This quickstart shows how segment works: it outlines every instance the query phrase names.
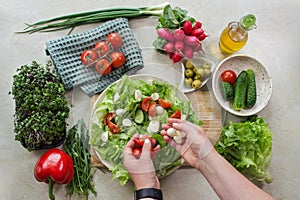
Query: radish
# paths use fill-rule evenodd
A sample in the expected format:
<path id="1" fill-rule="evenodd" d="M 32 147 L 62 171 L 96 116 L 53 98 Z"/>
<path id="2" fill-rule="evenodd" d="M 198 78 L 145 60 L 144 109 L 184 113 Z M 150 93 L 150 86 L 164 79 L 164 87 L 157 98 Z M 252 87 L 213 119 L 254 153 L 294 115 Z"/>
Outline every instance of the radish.
<path id="1" fill-rule="evenodd" d="M 173 63 L 176 63 L 180 61 L 183 57 L 179 51 L 176 51 L 172 57 Z"/>
<path id="2" fill-rule="evenodd" d="M 173 35 L 168 29 L 164 28 L 161 28 L 157 29 L 157 34 L 161 37 L 169 41 L 175 41 L 175 39 Z"/>
<path id="3" fill-rule="evenodd" d="M 183 26 L 183 30 L 186 35 L 190 34 L 192 30 L 193 26 L 192 28 L 192 22 L 188 20 L 186 20 Z"/>
<path id="4" fill-rule="evenodd" d="M 193 50 L 197 52 L 202 51 L 200 52 L 204 52 L 203 47 L 202 49 L 202 44 L 200 43 L 196 46 L 195 46 Z"/>
<path id="5" fill-rule="evenodd" d="M 200 42 L 196 36 L 187 36 L 184 38 L 184 42 L 189 45 L 193 46 L 197 46 Z"/>
<path id="6" fill-rule="evenodd" d="M 204 30 L 200 28 L 198 29 L 196 29 L 192 30 L 191 35 L 194 36 L 198 37 L 204 33 Z"/>
<path id="7" fill-rule="evenodd" d="M 180 40 L 181 41 L 176 41 L 175 45 L 175 49 L 180 51 L 184 49 L 184 42 Z"/>
<path id="8" fill-rule="evenodd" d="M 202 34 L 198 37 L 200 41 L 204 40 L 208 35 L 207 35 L 204 33 Z"/>
<path id="9" fill-rule="evenodd" d="M 173 42 L 167 42 L 164 46 L 164 50 L 168 53 L 176 51 L 175 50 L 175 46 Z"/>
<path id="10" fill-rule="evenodd" d="M 198 29 L 202 27 L 202 23 L 200 21 L 196 21 L 195 25 L 193 26 L 193 30 Z"/>
<path id="11" fill-rule="evenodd" d="M 174 36 L 175 40 L 179 41 L 184 39 L 185 35 L 184 31 L 181 29 L 175 29 L 173 35 L 174 33 Z"/>
<path id="12" fill-rule="evenodd" d="M 192 47 L 188 45 L 185 45 L 183 52 L 186 58 L 187 56 L 188 59 L 192 59 L 194 55 L 194 53 Z"/>

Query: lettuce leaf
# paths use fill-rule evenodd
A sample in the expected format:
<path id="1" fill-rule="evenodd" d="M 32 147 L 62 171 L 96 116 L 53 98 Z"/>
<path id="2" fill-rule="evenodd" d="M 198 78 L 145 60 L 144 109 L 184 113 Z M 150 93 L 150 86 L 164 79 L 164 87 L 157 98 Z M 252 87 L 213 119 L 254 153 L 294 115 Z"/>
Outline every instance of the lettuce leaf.
<path id="1" fill-rule="evenodd" d="M 248 178 L 253 181 L 264 182 L 270 183 L 272 181 L 272 177 L 267 170 L 271 160 L 272 148 L 272 133 L 263 119 L 253 115 L 250 119 L 243 122 L 237 123 L 230 122 L 228 126 L 223 126 L 221 136 L 218 142 L 215 146 L 215 149 L 228 161 L 238 170 Z"/>

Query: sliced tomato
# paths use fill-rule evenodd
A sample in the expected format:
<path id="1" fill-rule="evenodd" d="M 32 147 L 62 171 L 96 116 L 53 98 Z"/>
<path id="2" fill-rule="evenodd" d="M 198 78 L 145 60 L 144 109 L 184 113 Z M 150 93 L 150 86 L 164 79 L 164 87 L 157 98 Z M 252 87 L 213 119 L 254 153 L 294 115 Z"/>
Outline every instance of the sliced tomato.
<path id="1" fill-rule="evenodd" d="M 108 53 L 110 50 L 110 48 L 107 42 L 103 41 L 99 41 L 101 42 L 96 43 L 94 47 L 94 51 L 98 54 L 99 57 L 101 57 Z"/>
<path id="2" fill-rule="evenodd" d="M 119 133 L 121 130 L 118 125 L 114 123 L 111 121 L 109 122 L 108 123 L 108 128 L 109 128 L 111 133 L 116 134 L 114 133 Z"/>
<path id="3" fill-rule="evenodd" d="M 146 112 L 148 112 L 148 111 L 150 104 L 151 100 L 152 102 L 152 98 L 151 97 L 147 97 L 143 99 L 141 105 L 142 110 Z"/>
<path id="4" fill-rule="evenodd" d="M 159 98 L 158 100 L 158 104 L 164 108 L 166 109 L 171 107 L 172 104 L 171 101 L 166 100 Z"/>
<path id="5" fill-rule="evenodd" d="M 151 102 L 149 106 L 148 113 L 150 117 L 155 117 L 156 115 L 156 105 L 157 103 L 153 101 L 154 102 Z"/>
<path id="6" fill-rule="evenodd" d="M 145 139 L 143 138 L 136 138 L 138 139 L 134 139 L 135 145 L 137 147 L 143 147 Z"/>
<path id="7" fill-rule="evenodd" d="M 138 147 L 134 148 L 132 150 L 133 157 L 134 155 L 136 159 L 137 157 L 137 159 L 140 158 L 142 151 L 142 149 Z"/>
<path id="8" fill-rule="evenodd" d="M 108 121 L 109 123 L 115 116 L 115 114 L 113 113 L 109 113 L 105 114 L 105 115 L 103 119 L 103 123 L 106 127 L 108 125 Z"/>
<path id="9" fill-rule="evenodd" d="M 171 118 L 176 118 L 181 119 L 181 111 L 179 110 L 175 111 L 170 117 Z"/>

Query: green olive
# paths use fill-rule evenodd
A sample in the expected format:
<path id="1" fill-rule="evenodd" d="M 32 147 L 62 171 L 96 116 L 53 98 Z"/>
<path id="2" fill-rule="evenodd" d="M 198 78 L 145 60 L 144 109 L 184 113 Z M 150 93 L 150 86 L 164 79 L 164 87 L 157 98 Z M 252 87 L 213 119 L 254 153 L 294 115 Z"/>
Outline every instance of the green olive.
<path id="1" fill-rule="evenodd" d="M 204 68 L 198 68 L 198 72 L 203 78 L 205 75 L 205 73 Z"/>
<path id="2" fill-rule="evenodd" d="M 195 76 L 194 75 L 193 70 L 191 69 L 186 69 L 185 72 L 185 77 L 188 78 Z"/>
<path id="3" fill-rule="evenodd" d="M 210 69 L 211 67 L 210 63 L 206 62 L 204 62 L 202 66 L 202 68 L 206 69 Z"/>
<path id="4" fill-rule="evenodd" d="M 206 77 L 210 76 L 211 72 L 211 70 L 206 68 L 205 70 L 204 68 L 204 76 Z"/>
<path id="5" fill-rule="evenodd" d="M 195 89 L 201 88 L 200 87 L 202 83 L 200 80 L 194 80 L 192 84 L 192 87 Z"/>
<path id="6" fill-rule="evenodd" d="M 191 61 L 187 60 L 185 63 L 185 68 L 188 69 L 193 69 L 194 67 L 193 63 Z"/>
<path id="7" fill-rule="evenodd" d="M 190 88 L 192 86 L 193 80 L 192 78 L 185 78 L 185 82 L 184 82 L 186 87 Z"/>
<path id="8" fill-rule="evenodd" d="M 201 74 L 197 74 L 194 76 L 194 80 L 198 80 L 203 81 L 203 78 Z"/>

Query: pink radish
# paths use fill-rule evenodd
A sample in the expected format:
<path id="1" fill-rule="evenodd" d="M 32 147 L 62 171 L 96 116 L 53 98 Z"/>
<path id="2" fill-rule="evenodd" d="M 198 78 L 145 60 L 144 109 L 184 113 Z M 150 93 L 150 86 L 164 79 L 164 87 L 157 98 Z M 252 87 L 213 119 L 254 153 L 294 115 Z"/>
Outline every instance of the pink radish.
<path id="1" fill-rule="evenodd" d="M 202 27 L 202 23 L 200 21 L 196 21 L 195 25 L 193 26 L 193 30 L 198 29 Z"/>
<path id="2" fill-rule="evenodd" d="M 175 48 L 176 50 L 180 50 L 184 49 L 184 42 L 180 40 L 181 41 L 176 41 L 175 44 Z"/>
<path id="3" fill-rule="evenodd" d="M 185 56 L 186 57 L 190 59 L 192 59 L 194 54 L 192 47 L 188 45 L 185 45 L 183 52 Z"/>
<path id="4" fill-rule="evenodd" d="M 181 29 L 175 29 L 173 35 L 174 33 L 174 38 L 178 41 L 179 40 L 183 40 L 185 36 L 185 34 L 183 30 Z"/>
<path id="5" fill-rule="evenodd" d="M 191 33 L 193 27 L 192 26 L 192 22 L 188 20 L 186 20 L 183 26 L 184 33 L 187 35 Z"/>
<path id="6" fill-rule="evenodd" d="M 193 46 L 197 46 L 200 42 L 196 36 L 187 36 L 184 38 L 184 42 L 189 45 Z"/>
<path id="7" fill-rule="evenodd" d="M 196 52 L 200 52 L 198 51 L 204 52 L 203 47 L 202 49 L 202 45 L 200 42 L 197 46 L 194 46 L 193 50 Z"/>
<path id="8" fill-rule="evenodd" d="M 200 28 L 192 30 L 191 35 L 194 36 L 198 37 L 204 33 L 204 30 Z"/>
<path id="9" fill-rule="evenodd" d="M 164 46 L 164 50 L 168 53 L 176 51 L 175 50 L 175 46 L 173 42 L 167 42 Z"/>
<path id="10" fill-rule="evenodd" d="M 198 37 L 200 41 L 204 40 L 208 35 L 207 35 L 204 33 L 202 34 Z"/>
<path id="11" fill-rule="evenodd" d="M 164 28 L 161 28 L 157 29 L 157 34 L 161 37 L 169 41 L 175 41 L 175 39 L 173 35 L 168 29 Z"/>
<path id="12" fill-rule="evenodd" d="M 172 57 L 173 63 L 176 63 L 180 61 L 183 57 L 179 51 L 176 51 Z"/>

